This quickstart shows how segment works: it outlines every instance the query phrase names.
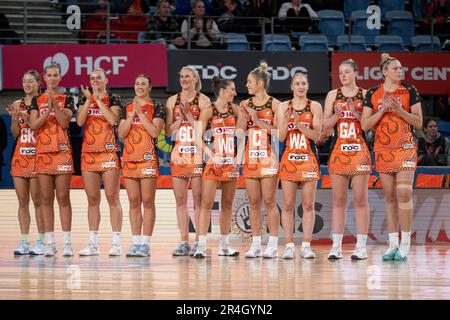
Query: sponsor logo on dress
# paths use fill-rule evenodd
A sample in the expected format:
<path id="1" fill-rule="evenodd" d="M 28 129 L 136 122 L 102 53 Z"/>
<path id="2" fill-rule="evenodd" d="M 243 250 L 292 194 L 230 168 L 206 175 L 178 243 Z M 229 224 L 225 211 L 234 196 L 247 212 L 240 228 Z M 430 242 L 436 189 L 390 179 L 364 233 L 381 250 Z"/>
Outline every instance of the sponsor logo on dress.
<path id="1" fill-rule="evenodd" d="M 63 143 L 61 143 L 59 147 L 61 151 L 67 151 L 69 149 L 68 145 L 67 145 Z"/>
<path id="2" fill-rule="evenodd" d="M 156 169 L 149 168 L 146 168 L 142 169 L 142 174 L 147 175 L 155 175 L 156 173 Z"/>
<path id="3" fill-rule="evenodd" d="M 289 153 L 288 158 L 289 161 L 300 161 L 298 162 L 308 161 L 309 159 L 309 155 L 307 154 L 299 154 Z"/>
<path id="4" fill-rule="evenodd" d="M 108 162 L 102 162 L 101 166 L 103 167 L 101 168 L 114 168 L 116 166 L 116 162 L 114 161 L 110 161 Z"/>
<path id="5" fill-rule="evenodd" d="M 371 169 L 372 168 L 368 165 L 357 165 L 357 168 L 356 166 L 357 171 L 370 171 Z"/>
<path id="6" fill-rule="evenodd" d="M 196 153 L 197 151 L 197 147 L 195 146 L 179 146 L 179 153 L 186 154 L 192 153 Z"/>
<path id="7" fill-rule="evenodd" d="M 144 160 L 151 160 L 153 157 L 153 155 L 149 153 L 144 153 L 143 156 Z"/>
<path id="8" fill-rule="evenodd" d="M 62 165 L 58 165 L 58 171 L 64 171 L 62 172 L 71 171 L 72 169 L 72 165 L 66 164 L 60 164 Z"/>
<path id="9" fill-rule="evenodd" d="M 408 143 L 406 142 L 402 144 L 402 148 L 405 149 L 405 150 L 414 148 L 414 145 L 412 143 Z"/>
<path id="10" fill-rule="evenodd" d="M 267 150 L 249 150 L 249 158 L 264 158 L 268 156 L 268 154 Z"/>
<path id="11" fill-rule="evenodd" d="M 20 148 L 19 152 L 21 156 L 22 155 L 29 155 L 33 154 L 33 156 L 36 152 L 36 149 L 34 148 Z"/>
<path id="12" fill-rule="evenodd" d="M 224 134 L 233 135 L 235 131 L 235 128 L 233 127 L 216 127 L 218 128 L 214 128 L 214 133 L 217 134 Z"/>
<path id="13" fill-rule="evenodd" d="M 316 172 L 303 172 L 302 175 L 303 178 L 311 179 L 318 178 L 318 173 Z"/>
<path id="14" fill-rule="evenodd" d="M 108 143 L 105 144 L 105 149 L 110 151 L 115 149 L 115 147 L 113 143 L 108 142 Z"/>
<path id="15" fill-rule="evenodd" d="M 88 111 L 88 115 L 91 116 L 101 116 L 103 115 L 101 110 L 96 108 L 89 108 Z"/>
<path id="16" fill-rule="evenodd" d="M 341 151 L 361 151 L 362 149 L 360 144 L 342 144 L 341 147 Z"/>
<path id="17" fill-rule="evenodd" d="M 276 168 L 262 168 L 262 170 L 261 171 L 263 175 L 272 175 L 277 173 L 278 171 L 278 169 Z"/>
<path id="18" fill-rule="evenodd" d="M 414 168 L 416 167 L 416 163 L 413 161 L 409 160 L 405 160 L 404 162 L 403 160 L 402 167 L 405 168 Z"/>

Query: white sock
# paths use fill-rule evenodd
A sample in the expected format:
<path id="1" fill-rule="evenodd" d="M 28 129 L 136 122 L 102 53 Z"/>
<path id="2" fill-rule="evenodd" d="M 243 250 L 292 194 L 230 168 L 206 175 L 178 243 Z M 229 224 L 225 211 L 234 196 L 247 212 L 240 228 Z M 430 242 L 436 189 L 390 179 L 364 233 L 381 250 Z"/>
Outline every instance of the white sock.
<path id="1" fill-rule="evenodd" d="M 401 231 L 401 244 L 409 245 L 411 241 L 411 232 L 412 231 L 408 232 Z"/>
<path id="2" fill-rule="evenodd" d="M 269 236 L 268 246 L 275 247 L 275 249 L 278 245 L 278 237 L 274 236 Z"/>
<path id="3" fill-rule="evenodd" d="M 90 231 L 89 234 L 90 238 L 90 242 L 94 244 L 98 244 L 98 231 Z"/>
<path id="4" fill-rule="evenodd" d="M 145 234 L 142 238 L 142 243 L 141 243 L 142 245 L 146 245 L 150 246 L 151 236 L 145 236 Z"/>
<path id="5" fill-rule="evenodd" d="M 294 243 L 290 242 L 292 243 L 287 243 L 286 246 L 286 248 L 295 248 L 295 247 Z"/>
<path id="6" fill-rule="evenodd" d="M 113 232 L 113 241 L 112 239 L 113 244 L 118 245 L 120 245 L 121 240 L 120 237 L 121 233 L 119 232 Z"/>
<path id="7" fill-rule="evenodd" d="M 339 247 L 343 246 L 342 245 L 343 234 L 334 234 L 333 232 L 332 237 L 333 241 L 333 245 L 332 246 L 336 248 Z"/>
<path id="8" fill-rule="evenodd" d="M 206 237 L 207 239 L 206 235 L 200 235 L 199 238 L 198 245 L 204 247 L 206 247 Z"/>
<path id="9" fill-rule="evenodd" d="M 63 235 L 64 243 L 71 243 L 71 232 L 69 231 L 63 231 Z"/>
<path id="10" fill-rule="evenodd" d="M 365 234 L 357 234 L 357 240 L 356 247 L 358 248 L 362 247 L 366 247 L 367 235 Z"/>
<path id="11" fill-rule="evenodd" d="M 228 235 L 221 235 L 220 238 L 220 248 L 226 248 L 229 244 Z"/>
<path id="12" fill-rule="evenodd" d="M 38 240 L 40 241 L 44 241 L 45 237 L 45 233 L 38 233 Z"/>
<path id="13" fill-rule="evenodd" d="M 309 248 L 310 246 L 310 242 L 302 242 L 302 248 Z"/>
<path id="14" fill-rule="evenodd" d="M 389 243 L 391 247 L 398 247 L 399 245 L 399 236 L 398 232 L 394 232 L 396 233 L 390 233 L 388 234 L 389 238 Z"/>
<path id="15" fill-rule="evenodd" d="M 133 245 L 140 245 L 141 243 L 141 236 L 139 235 L 133 235 L 132 237 L 132 241 Z"/>
<path id="16" fill-rule="evenodd" d="M 252 239 L 252 246 L 259 247 L 261 247 L 261 236 L 253 236 Z"/>
<path id="17" fill-rule="evenodd" d="M 54 234 L 54 232 L 46 232 L 47 239 L 47 243 L 55 243 Z"/>

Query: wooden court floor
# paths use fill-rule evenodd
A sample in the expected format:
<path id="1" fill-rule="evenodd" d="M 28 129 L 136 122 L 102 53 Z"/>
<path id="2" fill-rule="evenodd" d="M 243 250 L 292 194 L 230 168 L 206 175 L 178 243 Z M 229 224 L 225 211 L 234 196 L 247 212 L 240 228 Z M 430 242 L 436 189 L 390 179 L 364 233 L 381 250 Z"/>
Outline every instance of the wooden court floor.
<path id="1" fill-rule="evenodd" d="M 170 192 L 158 191 L 157 200 L 158 215 L 152 243 L 151 258 L 107 257 L 110 244 L 110 229 L 106 201 L 102 201 L 101 245 L 102 255 L 95 257 L 81 257 L 63 258 L 60 253 L 53 258 L 23 256 L 15 258 L 12 253 L 19 239 L 19 229 L 16 215 L 17 203 L 13 190 L 0 190 L 0 299 L 86 299 L 90 300 L 109 299 L 216 299 L 220 300 L 251 299 L 263 300 L 270 299 L 450 299 L 450 246 L 439 245 L 427 246 L 413 246 L 408 262 L 382 262 L 381 257 L 386 248 L 378 245 L 369 245 L 369 260 L 354 262 L 349 259 L 353 246 L 344 246 L 344 259 L 339 261 L 328 261 L 326 257 L 329 248 L 324 246 L 314 246 L 317 257 L 315 260 L 250 259 L 239 257 L 217 257 L 217 233 L 214 229 L 209 241 L 208 258 L 201 260 L 185 257 L 172 257 L 171 253 L 178 241 L 174 202 Z M 75 253 L 86 245 L 88 238 L 85 195 L 83 190 L 73 190 L 71 194 L 73 209 L 73 227 L 72 240 Z M 125 214 L 122 235 L 122 250 L 126 251 L 130 243 L 130 231 L 127 213 L 128 208 L 125 191 L 121 190 L 121 197 Z M 243 254 L 248 246 L 235 238 L 232 242 Z M 56 224 L 57 243 L 61 246 L 62 238 L 57 217 Z M 32 217 L 31 240 L 35 239 L 35 225 Z"/>

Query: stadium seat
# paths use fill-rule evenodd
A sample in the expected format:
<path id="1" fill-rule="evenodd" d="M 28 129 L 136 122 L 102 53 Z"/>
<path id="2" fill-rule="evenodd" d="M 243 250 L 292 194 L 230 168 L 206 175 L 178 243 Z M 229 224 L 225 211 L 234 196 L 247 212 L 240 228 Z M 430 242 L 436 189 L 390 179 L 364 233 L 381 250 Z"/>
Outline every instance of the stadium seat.
<path id="1" fill-rule="evenodd" d="M 328 52 L 328 40 L 326 36 L 322 35 L 301 35 L 299 38 L 299 42 L 300 50 L 303 51 L 315 51 L 324 52 L 322 51 Z"/>
<path id="2" fill-rule="evenodd" d="M 391 11 L 386 14 L 386 19 L 388 20 L 387 35 L 397 35 L 402 37 L 404 45 L 409 46 L 411 45 L 411 39 L 415 34 L 414 21 L 413 14 L 408 11 Z"/>
<path id="3" fill-rule="evenodd" d="M 337 44 L 339 48 L 339 51 L 344 51 L 361 52 L 365 52 L 367 48 L 366 47 L 366 42 L 364 36 L 356 35 L 351 35 L 350 40 L 348 35 L 339 35 L 337 39 Z"/>
<path id="4" fill-rule="evenodd" d="M 246 35 L 243 34 L 229 33 L 225 35 L 225 37 L 227 44 L 227 50 L 230 51 L 246 51 L 250 50 L 250 46 L 248 41 Z"/>
<path id="5" fill-rule="evenodd" d="M 368 45 L 375 45 L 375 37 L 380 34 L 380 30 L 375 28 L 376 29 L 369 29 L 367 26 L 367 19 L 369 16 L 364 9 L 357 11 L 353 11 L 351 14 L 351 30 L 353 35 L 360 35 L 365 37 L 366 43 Z"/>
<path id="6" fill-rule="evenodd" d="M 317 12 L 319 19 L 319 28 L 320 32 L 326 36 L 328 40 L 329 46 L 335 46 L 337 43 L 337 36 L 345 33 L 345 24 L 344 15 L 341 11 L 333 10 L 321 10 Z"/>
<path id="7" fill-rule="evenodd" d="M 278 34 L 266 34 L 263 41 L 264 43 L 264 51 L 268 52 L 283 51 L 292 51 L 292 47 L 290 37 L 286 35 Z"/>
<path id="8" fill-rule="evenodd" d="M 387 13 L 387 12 L 395 10 L 405 10 L 404 2 L 406 2 L 403 0 L 379 0 L 378 5 L 380 7 L 381 11 L 382 18 L 385 18 Z"/>
<path id="9" fill-rule="evenodd" d="M 344 16 L 346 17 L 350 17 L 353 11 L 362 10 L 366 11 L 367 7 L 369 6 L 371 1 L 369 0 L 344 0 Z"/>
<path id="10" fill-rule="evenodd" d="M 422 35 L 420 36 L 415 36 L 411 38 L 412 45 L 416 52 L 441 52 L 441 45 L 440 40 L 439 38 L 435 36 L 433 37 L 433 41 L 431 40 L 431 36 L 427 35 Z"/>
<path id="11" fill-rule="evenodd" d="M 402 38 L 400 36 L 384 35 L 380 35 L 375 38 L 375 44 L 377 48 L 377 50 L 382 52 L 387 51 L 404 51 L 404 47 Z"/>
<path id="12" fill-rule="evenodd" d="M 145 43 L 146 37 L 146 32 L 139 32 L 138 35 L 138 43 Z"/>

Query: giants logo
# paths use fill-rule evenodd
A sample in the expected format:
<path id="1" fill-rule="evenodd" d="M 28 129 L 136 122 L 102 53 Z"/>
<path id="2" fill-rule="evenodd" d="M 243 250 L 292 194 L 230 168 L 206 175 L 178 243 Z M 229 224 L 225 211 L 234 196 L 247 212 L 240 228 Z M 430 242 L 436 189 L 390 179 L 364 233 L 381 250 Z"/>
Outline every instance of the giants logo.
<path id="1" fill-rule="evenodd" d="M 22 128 L 20 134 L 20 142 L 23 143 L 36 143 L 36 140 L 34 135 L 34 131 L 29 128 Z"/>
<path id="2" fill-rule="evenodd" d="M 152 159 L 153 158 L 152 154 L 148 153 L 144 153 L 143 156 L 144 160 L 145 160 L 147 161 Z"/>
<path id="3" fill-rule="evenodd" d="M 414 145 L 411 143 L 406 142 L 402 143 L 402 148 L 405 149 L 405 150 L 414 148 Z"/>
<path id="4" fill-rule="evenodd" d="M 304 161 L 308 161 L 309 157 L 309 155 L 307 154 L 297 154 L 289 153 L 288 158 L 289 161 L 297 161 L 301 162 Z"/>
<path id="5" fill-rule="evenodd" d="M 179 153 L 184 154 L 192 154 L 197 152 L 197 147 L 195 146 L 180 146 L 179 149 Z"/>
<path id="6" fill-rule="evenodd" d="M 105 144 L 105 149 L 109 151 L 111 151 L 115 149 L 115 147 L 113 143 L 108 142 L 108 143 Z"/>
<path id="7" fill-rule="evenodd" d="M 341 151 L 345 152 L 354 151 L 361 151 L 362 149 L 360 144 L 342 144 L 341 147 Z"/>
<path id="8" fill-rule="evenodd" d="M 35 148 L 20 148 L 19 152 L 21 156 L 22 155 L 34 155 L 36 152 Z"/>
<path id="9" fill-rule="evenodd" d="M 267 150 L 249 150 L 249 158 L 264 158 L 268 157 L 268 153 Z"/>

